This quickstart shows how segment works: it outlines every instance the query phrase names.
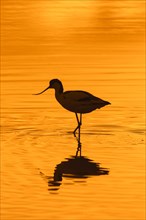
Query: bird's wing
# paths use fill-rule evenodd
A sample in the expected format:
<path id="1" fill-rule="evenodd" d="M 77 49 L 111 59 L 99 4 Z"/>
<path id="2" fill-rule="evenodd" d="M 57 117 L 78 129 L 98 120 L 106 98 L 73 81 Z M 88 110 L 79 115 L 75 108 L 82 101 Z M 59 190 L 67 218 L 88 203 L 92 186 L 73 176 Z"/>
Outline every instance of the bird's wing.
<path id="1" fill-rule="evenodd" d="M 74 112 L 83 112 L 83 111 L 87 113 L 97 108 L 99 109 L 104 106 L 110 104 L 110 103 L 99 98 L 94 96 L 91 94 L 87 92 L 78 90 L 74 90 L 76 91 L 67 91 L 62 94 L 62 100 L 61 104 L 66 108 L 71 110 L 71 112 L 73 108 L 74 110 Z"/>
<path id="2" fill-rule="evenodd" d="M 63 93 L 63 95 L 65 99 L 69 99 L 75 101 L 84 102 L 93 100 L 98 101 L 102 100 L 101 99 L 97 97 L 96 97 L 89 93 L 84 91 L 78 90 L 74 90 L 76 91 L 67 91 Z"/>

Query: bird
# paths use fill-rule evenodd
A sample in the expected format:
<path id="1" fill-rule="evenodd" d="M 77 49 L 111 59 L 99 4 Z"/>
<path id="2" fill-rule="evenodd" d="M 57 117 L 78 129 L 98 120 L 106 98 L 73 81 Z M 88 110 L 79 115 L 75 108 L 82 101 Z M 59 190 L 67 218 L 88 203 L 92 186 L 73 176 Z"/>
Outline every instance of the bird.
<path id="1" fill-rule="evenodd" d="M 43 93 L 49 89 L 55 89 L 55 97 L 57 101 L 61 104 L 61 106 L 67 110 L 72 112 L 75 113 L 76 118 L 77 122 L 77 126 L 74 130 L 73 133 L 78 143 L 78 145 L 76 153 L 76 157 L 77 157 L 79 153 L 80 158 L 81 156 L 81 150 L 82 144 L 81 146 L 80 131 L 82 123 L 82 114 L 90 113 L 91 112 L 97 109 L 99 109 L 107 105 L 111 104 L 111 103 L 95 96 L 86 91 L 78 90 L 64 91 L 64 88 L 62 82 L 58 79 L 54 79 L 50 80 L 49 86 L 41 92 L 34 94 L 35 95 L 39 95 Z M 77 134 L 77 130 L 78 132 L 78 137 Z"/>

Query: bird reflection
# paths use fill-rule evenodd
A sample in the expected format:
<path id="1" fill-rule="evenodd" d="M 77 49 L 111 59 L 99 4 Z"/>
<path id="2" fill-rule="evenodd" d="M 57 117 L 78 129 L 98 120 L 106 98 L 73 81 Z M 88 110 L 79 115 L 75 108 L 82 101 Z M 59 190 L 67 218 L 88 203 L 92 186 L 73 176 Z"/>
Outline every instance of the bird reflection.
<path id="1" fill-rule="evenodd" d="M 75 179 L 85 179 L 92 176 L 107 175 L 109 174 L 109 170 L 106 168 L 104 168 L 100 167 L 100 163 L 96 163 L 92 160 L 86 157 L 82 156 L 81 157 L 71 156 L 70 158 L 66 158 L 66 160 L 61 162 L 60 164 L 56 165 L 54 172 L 54 176 L 52 177 L 47 177 L 48 187 L 49 185 L 49 190 L 55 191 L 53 190 L 58 190 L 60 186 L 62 183 L 64 177 Z M 42 176 L 45 174 L 41 173 Z"/>

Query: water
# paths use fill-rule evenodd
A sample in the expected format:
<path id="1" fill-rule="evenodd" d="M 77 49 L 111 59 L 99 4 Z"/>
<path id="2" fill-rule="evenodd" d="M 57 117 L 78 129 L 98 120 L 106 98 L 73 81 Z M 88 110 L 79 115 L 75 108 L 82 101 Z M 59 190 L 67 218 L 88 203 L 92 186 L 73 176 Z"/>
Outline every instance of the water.
<path id="1" fill-rule="evenodd" d="M 145 190 L 145 180 L 144 176 L 145 166 L 145 123 L 145 105 L 144 44 L 144 0 L 95 1 L 66 1 L 22 1 L 2 0 L 2 40 L 1 103 L 1 220 L 8 220 L 34 220 L 88 220 L 144 220 Z M 54 98 L 54 91 L 51 90 L 39 96 L 31 95 L 43 90 L 54 77 L 62 80 L 65 90 L 80 89 L 90 92 L 103 99 L 110 101 L 111 105 L 83 116 L 82 138 L 83 154 L 86 164 L 83 165 L 88 168 L 93 163 L 100 173 L 102 169 L 110 172 L 105 175 L 92 175 L 88 172 L 79 176 L 73 173 L 74 171 L 83 172 L 83 166 L 76 169 L 76 165 L 69 166 L 75 154 L 77 145 L 72 133 L 76 125 L 75 115 L 62 108 Z M 58 182 L 53 180 L 54 170 L 59 170 L 64 177 Z M 89 172 L 93 171 L 90 167 Z"/>

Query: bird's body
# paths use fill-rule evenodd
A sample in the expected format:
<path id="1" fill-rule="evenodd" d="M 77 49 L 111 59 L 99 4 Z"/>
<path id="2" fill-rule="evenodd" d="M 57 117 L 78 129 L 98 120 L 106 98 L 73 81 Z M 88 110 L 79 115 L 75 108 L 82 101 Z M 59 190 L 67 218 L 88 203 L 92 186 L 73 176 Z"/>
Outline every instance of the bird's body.
<path id="1" fill-rule="evenodd" d="M 84 113 L 82 114 L 88 113 L 98 108 L 98 109 L 110 103 L 94 96 L 87 92 L 78 90 L 74 90 L 76 91 L 67 91 L 60 94 L 56 92 L 55 95 L 56 98 L 59 103 L 66 109 L 72 112 L 79 113 Z"/>
<path id="2" fill-rule="evenodd" d="M 75 138 L 76 136 L 78 143 L 78 149 L 77 154 L 79 150 L 81 156 L 81 150 L 80 133 L 80 129 L 82 121 L 82 114 L 88 113 L 91 112 L 96 109 L 99 109 L 111 103 L 94 96 L 91 94 L 87 92 L 79 90 L 68 91 L 64 92 L 63 86 L 60 80 L 56 79 L 54 79 L 50 81 L 50 85 L 46 89 L 39 93 L 34 95 L 38 95 L 41 94 L 50 88 L 54 88 L 55 90 L 55 96 L 58 102 L 66 109 L 70 111 L 75 113 L 76 115 L 77 120 L 78 124 L 77 128 L 73 131 Z M 79 128 L 79 137 L 77 138 L 76 135 L 76 130 L 78 130 Z M 78 112 L 80 115 L 80 120 L 78 117 Z"/>
<path id="3" fill-rule="evenodd" d="M 64 92 L 63 86 L 60 80 L 55 79 L 50 81 L 50 86 L 39 94 L 43 93 L 45 91 L 49 88 L 54 88 L 55 90 L 55 96 L 58 102 L 66 109 L 72 112 L 77 113 L 88 113 L 98 108 L 98 109 L 106 105 L 110 104 L 110 103 L 99 98 L 94 96 L 91 94 L 87 92 L 79 90 L 68 91 Z"/>

